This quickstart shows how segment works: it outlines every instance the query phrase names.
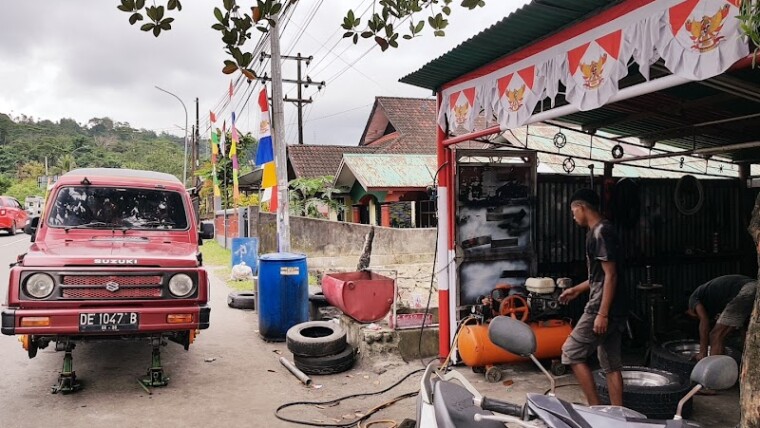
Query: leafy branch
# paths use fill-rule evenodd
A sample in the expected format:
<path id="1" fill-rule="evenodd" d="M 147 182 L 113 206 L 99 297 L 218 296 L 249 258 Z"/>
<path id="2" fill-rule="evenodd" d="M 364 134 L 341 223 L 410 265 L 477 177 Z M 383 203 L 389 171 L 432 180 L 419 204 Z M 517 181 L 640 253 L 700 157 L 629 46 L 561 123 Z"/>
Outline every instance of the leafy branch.
<path id="1" fill-rule="evenodd" d="M 753 57 L 753 68 L 755 65 L 756 55 L 760 50 L 760 0 L 746 0 L 741 3 L 740 15 L 736 17 L 740 20 L 740 26 L 742 31 L 749 39 L 755 49 Z"/>
<path id="2" fill-rule="evenodd" d="M 182 11 L 182 6 L 179 0 L 168 0 L 166 7 L 156 5 L 145 7 L 145 0 L 121 0 L 121 4 L 116 8 L 122 11 L 130 14 L 129 21 L 130 25 L 133 25 L 140 21 L 144 20 L 143 12 L 151 22 L 147 22 L 140 27 L 141 30 L 146 32 L 151 31 L 155 37 L 159 36 L 161 32 L 171 30 L 171 24 L 175 19 L 171 17 L 165 17 L 166 10 L 172 11 L 173 10 Z"/>

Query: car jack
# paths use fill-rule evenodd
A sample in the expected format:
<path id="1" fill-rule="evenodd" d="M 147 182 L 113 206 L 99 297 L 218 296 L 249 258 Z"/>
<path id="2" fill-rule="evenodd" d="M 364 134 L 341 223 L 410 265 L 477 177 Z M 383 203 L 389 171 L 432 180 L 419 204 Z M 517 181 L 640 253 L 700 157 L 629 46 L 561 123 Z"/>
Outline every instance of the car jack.
<path id="1" fill-rule="evenodd" d="M 165 374 L 161 363 L 160 346 L 165 345 L 160 338 L 155 338 L 151 340 L 152 346 L 152 353 L 151 366 L 148 370 L 147 377 L 138 380 L 141 386 L 150 394 L 153 392 L 148 388 L 155 387 L 162 387 L 168 385 L 169 379 Z"/>
<path id="2" fill-rule="evenodd" d="M 59 392 L 65 394 L 77 392 L 81 389 L 81 383 L 77 380 L 75 371 L 73 369 L 73 361 L 72 352 L 75 346 L 75 344 L 68 342 L 62 345 L 59 341 L 56 345 L 57 350 L 62 350 L 65 352 L 64 356 L 63 367 L 58 378 L 57 384 L 52 387 L 52 393 L 56 394 Z"/>

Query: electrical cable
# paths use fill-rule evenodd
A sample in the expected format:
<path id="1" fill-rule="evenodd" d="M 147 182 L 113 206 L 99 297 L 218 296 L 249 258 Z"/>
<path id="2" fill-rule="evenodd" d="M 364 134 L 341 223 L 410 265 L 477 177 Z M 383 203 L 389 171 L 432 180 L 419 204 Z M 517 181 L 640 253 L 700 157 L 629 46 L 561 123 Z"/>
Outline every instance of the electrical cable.
<path id="1" fill-rule="evenodd" d="M 428 366 L 423 359 L 421 347 L 422 346 L 423 334 L 426 320 L 430 310 L 430 305 L 433 291 L 434 281 L 437 275 L 436 268 L 438 248 L 439 228 L 436 227 L 435 245 L 434 249 L 433 270 L 431 274 L 428 298 L 419 333 L 418 348 L 418 355 L 423 367 Z M 433 177 L 433 188 L 437 190 L 438 176 L 444 167 L 448 165 L 448 162 L 444 162 L 437 170 Z M 438 213 L 438 206 L 437 201 L 438 195 L 436 191 L 436 197 L 435 214 L 437 219 Z"/>
<path id="2" fill-rule="evenodd" d="M 331 424 L 297 420 L 285 417 L 279 414 L 280 410 L 295 406 L 310 406 L 338 404 L 343 401 L 354 398 L 380 395 L 389 391 L 395 388 L 412 376 L 416 374 L 424 371 L 424 369 L 418 369 L 409 373 L 388 387 L 380 391 L 374 392 L 353 394 L 326 401 L 299 401 L 287 403 L 279 406 L 275 411 L 275 417 L 283 421 L 296 424 L 320 427 L 337 427 L 341 428 L 354 426 L 367 419 L 375 413 L 403 399 L 414 397 L 420 392 L 418 391 L 411 392 L 396 397 L 391 400 L 384 403 L 371 409 L 364 415 L 354 420 L 344 423 Z"/>

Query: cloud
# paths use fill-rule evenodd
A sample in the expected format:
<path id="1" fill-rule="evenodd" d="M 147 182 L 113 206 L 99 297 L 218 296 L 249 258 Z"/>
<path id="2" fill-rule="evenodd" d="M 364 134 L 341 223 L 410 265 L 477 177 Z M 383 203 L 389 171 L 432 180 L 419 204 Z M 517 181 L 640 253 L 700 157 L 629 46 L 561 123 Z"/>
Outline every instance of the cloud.
<path id="1" fill-rule="evenodd" d="M 143 128 L 182 134 L 174 125 L 184 126 L 184 112 L 177 101 L 153 87 L 158 85 L 178 95 L 185 102 L 192 124 L 195 113 L 194 98 L 199 97 L 201 122 L 224 96 L 231 77 L 221 74 L 222 61 L 226 58 L 218 33 L 209 27 L 214 23 L 213 2 L 184 1 L 182 12 L 174 14 L 173 30 L 156 38 L 128 24 L 128 15 L 116 9 L 117 1 L 68 0 L 63 2 L 32 2 L 12 0 L 4 2 L 0 22 L 0 112 L 20 114 L 54 120 L 69 116 L 82 123 L 93 117 L 107 116 Z M 328 86 L 321 91 L 312 86 L 303 93 L 315 101 L 306 110 L 305 139 L 310 144 L 357 144 L 363 130 L 375 96 L 401 96 L 426 97 L 431 95 L 429 91 L 398 83 L 398 79 L 420 67 L 505 16 L 527 0 L 493 0 L 486 2 L 486 8 L 470 12 L 455 6 L 446 38 L 436 38 L 429 34 L 402 44 L 399 49 L 382 52 L 366 40 L 355 46 L 347 39 L 341 39 L 340 23 L 348 7 L 369 4 L 366 0 L 349 1 L 298 2 L 291 22 L 285 28 L 281 41 L 283 53 L 313 55 L 315 60 L 303 72 L 316 81 L 327 80 Z M 239 126 L 243 131 L 255 130 L 258 117 L 254 99 L 240 115 Z M 296 108 L 286 103 L 287 142 L 296 143 Z M 286 78 L 296 78 L 295 61 L 284 61 L 283 74 Z M 294 98 L 295 86 L 285 84 L 284 91 Z M 243 105 L 237 97 L 232 105 Z"/>

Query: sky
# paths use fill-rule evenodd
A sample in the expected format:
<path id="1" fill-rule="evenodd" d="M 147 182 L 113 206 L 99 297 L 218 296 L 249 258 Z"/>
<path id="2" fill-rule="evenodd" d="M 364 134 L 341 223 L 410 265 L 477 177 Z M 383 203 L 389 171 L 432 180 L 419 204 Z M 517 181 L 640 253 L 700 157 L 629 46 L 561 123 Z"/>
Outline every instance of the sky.
<path id="1" fill-rule="evenodd" d="M 195 98 L 199 99 L 202 131 L 210 110 L 216 110 L 224 99 L 231 77 L 220 72 L 226 55 L 218 32 L 210 28 L 215 21 L 212 11 L 221 1 L 184 0 L 182 12 L 169 15 L 176 18 L 172 30 L 156 37 L 129 25 L 127 14 L 116 9 L 118 0 L 78 0 L 35 2 L 23 0 L 5 0 L 0 15 L 0 112 L 14 116 L 24 115 L 55 121 L 65 117 L 85 124 L 92 117 L 107 117 L 139 128 L 182 135 L 186 116 L 178 100 L 154 88 L 159 86 L 177 95 L 186 104 L 192 126 L 195 115 Z M 340 25 L 348 8 L 359 14 L 368 9 L 374 0 L 299 0 L 292 17 L 281 36 L 282 54 L 313 56 L 314 60 L 303 72 L 315 81 L 326 81 L 327 85 L 320 91 L 311 86 L 303 92 L 315 102 L 305 108 L 304 138 L 306 144 L 357 145 L 363 131 L 376 96 L 431 97 L 430 91 L 397 82 L 400 78 L 416 70 L 526 4 L 528 0 L 486 0 L 486 6 L 471 12 L 454 5 L 446 37 L 435 37 L 427 31 L 422 37 L 400 43 L 400 47 L 383 52 L 370 41 L 364 39 L 356 46 L 342 36 Z M 254 95 L 245 107 L 247 83 L 242 83 L 230 105 L 237 110 L 239 130 L 256 134 L 259 114 Z M 297 143 L 296 109 L 292 104 L 285 104 L 286 141 L 290 144 Z M 293 80 L 296 76 L 295 61 L 283 61 L 283 76 Z M 283 92 L 292 99 L 296 96 L 295 85 L 285 83 Z M 247 8 L 256 2 L 243 0 L 238 3 Z M 221 113 L 229 122 L 230 108 Z"/>

